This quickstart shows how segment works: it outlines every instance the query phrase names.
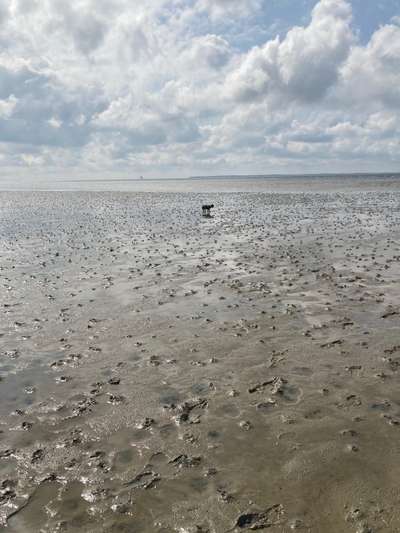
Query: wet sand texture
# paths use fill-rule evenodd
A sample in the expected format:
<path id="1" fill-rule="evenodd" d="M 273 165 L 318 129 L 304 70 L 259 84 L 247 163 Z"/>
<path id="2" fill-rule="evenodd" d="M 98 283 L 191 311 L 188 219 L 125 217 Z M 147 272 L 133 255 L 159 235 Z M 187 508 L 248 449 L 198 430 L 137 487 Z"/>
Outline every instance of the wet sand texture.
<path id="1" fill-rule="evenodd" d="M 400 349 L 399 220 L 400 192 L 347 191 L 343 193 L 186 194 L 158 193 L 0 193 L 0 345 L 0 529 L 10 533 L 41 532 L 217 533 L 264 530 L 274 533 L 304 532 L 321 533 L 392 533 L 400 531 Z M 214 203 L 214 218 L 201 217 L 201 204 Z"/>

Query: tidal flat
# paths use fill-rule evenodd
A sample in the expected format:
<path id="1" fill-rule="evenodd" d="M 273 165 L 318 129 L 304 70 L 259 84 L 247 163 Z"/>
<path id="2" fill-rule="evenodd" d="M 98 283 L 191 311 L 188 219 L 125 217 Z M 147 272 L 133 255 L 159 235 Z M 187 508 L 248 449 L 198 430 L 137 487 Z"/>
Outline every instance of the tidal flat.
<path id="1" fill-rule="evenodd" d="M 358 186 L 344 190 L 296 192 L 0 192 L 0 530 L 8 533 L 57 532 L 223 533 L 265 529 L 272 533 L 392 533 L 400 531 L 400 188 L 369 190 Z M 213 218 L 201 218 L 201 205 L 206 201 L 215 205 Z"/>

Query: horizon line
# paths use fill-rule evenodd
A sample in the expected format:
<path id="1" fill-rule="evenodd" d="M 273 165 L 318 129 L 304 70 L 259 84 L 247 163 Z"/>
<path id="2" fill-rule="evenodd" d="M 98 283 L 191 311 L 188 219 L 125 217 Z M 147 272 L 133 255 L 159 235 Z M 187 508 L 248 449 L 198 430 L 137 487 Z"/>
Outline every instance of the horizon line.
<path id="1" fill-rule="evenodd" d="M 204 179 L 211 178 L 215 179 L 224 178 L 260 178 L 293 177 L 320 177 L 353 176 L 351 177 L 360 176 L 400 176 L 400 170 L 398 171 L 372 172 L 335 172 L 293 173 L 284 173 L 262 174 L 227 174 L 205 175 L 195 175 L 179 179 Z"/>

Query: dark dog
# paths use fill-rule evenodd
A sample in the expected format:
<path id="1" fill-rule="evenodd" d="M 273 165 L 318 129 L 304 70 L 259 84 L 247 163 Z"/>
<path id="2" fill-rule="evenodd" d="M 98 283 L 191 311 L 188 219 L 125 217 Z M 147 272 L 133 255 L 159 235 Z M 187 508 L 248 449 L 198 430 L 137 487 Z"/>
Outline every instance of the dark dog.
<path id="1" fill-rule="evenodd" d="M 210 217 L 211 215 L 210 210 L 215 207 L 214 206 L 213 204 L 209 205 L 203 205 L 202 208 L 202 215 L 205 217 Z"/>

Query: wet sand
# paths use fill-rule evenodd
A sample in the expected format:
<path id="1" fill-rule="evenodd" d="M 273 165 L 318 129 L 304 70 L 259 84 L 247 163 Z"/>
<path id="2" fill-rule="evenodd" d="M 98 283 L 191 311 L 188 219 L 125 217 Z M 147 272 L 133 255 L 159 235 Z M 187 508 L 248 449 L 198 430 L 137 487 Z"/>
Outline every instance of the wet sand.
<path id="1" fill-rule="evenodd" d="M 220 533 L 262 529 L 275 533 L 295 531 L 318 533 L 400 532 L 400 393 L 400 283 L 400 191 L 348 191 L 324 193 L 147 193 L 75 192 L 0 193 L 0 302 L 2 314 L 0 329 L 0 530 L 12 533 L 41 532 Z M 216 204 L 214 219 L 200 217 L 203 202 Z"/>

